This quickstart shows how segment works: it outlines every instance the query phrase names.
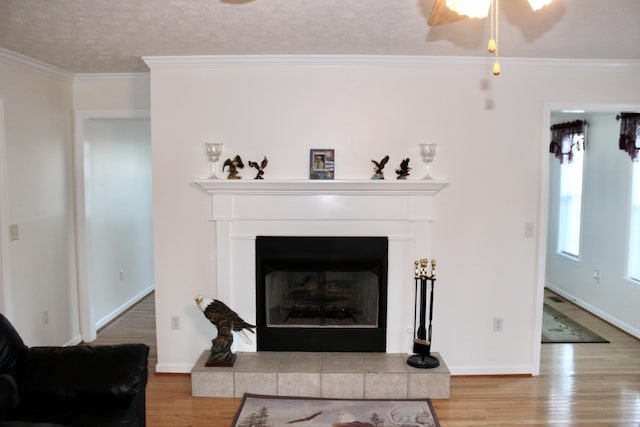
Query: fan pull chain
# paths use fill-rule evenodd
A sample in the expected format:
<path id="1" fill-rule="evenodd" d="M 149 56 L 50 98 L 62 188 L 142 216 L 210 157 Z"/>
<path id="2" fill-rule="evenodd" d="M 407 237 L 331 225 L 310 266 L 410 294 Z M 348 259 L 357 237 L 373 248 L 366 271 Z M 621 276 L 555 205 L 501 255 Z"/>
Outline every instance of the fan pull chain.
<path id="1" fill-rule="evenodd" d="M 488 49 L 489 53 L 493 53 L 496 51 L 495 30 L 495 5 L 493 0 L 492 0 L 490 4 L 490 39 L 488 43 Z"/>
<path id="2" fill-rule="evenodd" d="M 495 61 L 493 67 L 493 72 L 494 76 L 500 75 L 501 71 L 499 60 L 499 0 L 492 0 L 491 5 L 491 18 L 492 36 L 495 37 L 490 40 L 489 45 L 489 52 L 494 53 L 495 51 Z"/>

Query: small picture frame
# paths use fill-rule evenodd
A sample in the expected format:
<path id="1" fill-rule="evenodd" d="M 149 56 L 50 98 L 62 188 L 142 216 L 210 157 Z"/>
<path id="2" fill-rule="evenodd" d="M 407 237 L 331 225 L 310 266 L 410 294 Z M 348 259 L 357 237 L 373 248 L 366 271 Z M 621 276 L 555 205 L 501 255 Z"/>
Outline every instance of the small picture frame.
<path id="1" fill-rule="evenodd" d="M 334 179 L 334 170 L 335 160 L 334 149 L 310 149 L 310 179 Z"/>

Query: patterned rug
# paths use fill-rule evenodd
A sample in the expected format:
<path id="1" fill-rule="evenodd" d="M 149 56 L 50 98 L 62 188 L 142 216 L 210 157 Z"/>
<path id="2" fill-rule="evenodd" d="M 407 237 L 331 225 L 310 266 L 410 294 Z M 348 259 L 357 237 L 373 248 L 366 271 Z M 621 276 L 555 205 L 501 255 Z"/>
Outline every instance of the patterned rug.
<path id="1" fill-rule="evenodd" d="M 543 311 L 542 343 L 607 343 L 610 342 L 582 325 L 563 314 L 549 305 L 545 303 Z"/>
<path id="2" fill-rule="evenodd" d="M 430 399 L 400 399 L 396 400 L 364 399 L 334 399 L 244 394 L 242 403 L 235 416 L 231 427 L 340 427 L 373 427 L 396 426 L 425 427 L 439 427 L 440 425 Z"/>

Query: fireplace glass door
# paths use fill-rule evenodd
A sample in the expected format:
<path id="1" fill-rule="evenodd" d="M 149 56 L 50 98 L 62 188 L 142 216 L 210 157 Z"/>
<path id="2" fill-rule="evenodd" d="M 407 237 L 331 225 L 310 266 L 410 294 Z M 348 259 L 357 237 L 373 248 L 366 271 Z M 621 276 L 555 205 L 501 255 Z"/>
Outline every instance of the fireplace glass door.
<path id="1" fill-rule="evenodd" d="M 366 237 L 258 237 L 256 241 L 257 299 L 257 330 L 259 351 L 385 351 L 386 335 L 386 297 L 387 239 Z"/>
<path id="2" fill-rule="evenodd" d="M 326 327 L 349 328 L 355 327 L 376 328 L 378 323 L 379 275 L 375 265 L 354 265 L 350 263 L 318 266 L 313 271 L 307 263 L 297 266 L 293 263 L 282 267 L 266 274 L 265 281 L 267 327 L 299 327 L 322 328 Z"/>

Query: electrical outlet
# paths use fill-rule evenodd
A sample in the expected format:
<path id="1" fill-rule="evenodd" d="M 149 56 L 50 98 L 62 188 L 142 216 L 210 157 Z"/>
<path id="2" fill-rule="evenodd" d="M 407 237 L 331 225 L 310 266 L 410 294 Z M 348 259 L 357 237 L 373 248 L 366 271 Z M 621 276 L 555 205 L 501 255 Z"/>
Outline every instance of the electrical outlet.
<path id="1" fill-rule="evenodd" d="M 43 325 L 47 325 L 49 322 L 49 314 L 48 310 L 44 310 L 42 313 L 42 321 Z"/>
<path id="2" fill-rule="evenodd" d="M 493 331 L 496 332 L 502 332 L 503 330 L 503 318 L 499 317 L 494 317 L 493 322 Z"/>
<path id="3" fill-rule="evenodd" d="M 174 330 L 180 330 L 180 317 L 178 316 L 171 316 L 171 329 Z"/>

